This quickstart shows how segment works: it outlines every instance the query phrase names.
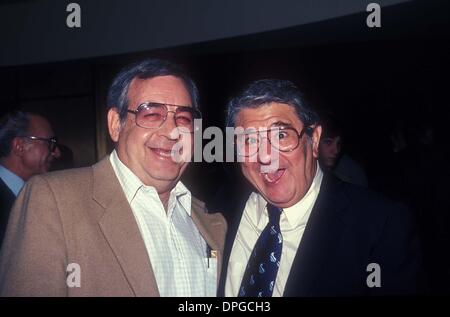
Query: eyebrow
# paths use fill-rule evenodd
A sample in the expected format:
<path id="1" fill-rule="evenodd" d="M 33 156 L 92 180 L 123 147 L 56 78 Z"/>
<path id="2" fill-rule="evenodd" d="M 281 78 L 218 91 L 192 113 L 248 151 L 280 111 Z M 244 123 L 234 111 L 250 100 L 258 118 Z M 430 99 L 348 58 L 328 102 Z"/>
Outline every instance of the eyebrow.
<path id="1" fill-rule="evenodd" d="M 282 127 L 280 126 L 287 127 L 293 127 L 292 124 L 281 121 L 277 121 L 273 123 L 269 126 L 272 127 Z"/>
<path id="2" fill-rule="evenodd" d="M 147 101 L 138 104 L 138 107 L 144 104 L 150 105 L 153 104 L 168 106 L 183 107 L 193 108 L 193 106 L 189 104 L 181 105 L 172 104 L 168 103 L 164 103 L 153 101 Z"/>
<path id="3" fill-rule="evenodd" d="M 289 128 L 287 127 L 293 128 L 293 125 L 289 123 L 281 121 L 277 121 L 273 123 L 268 127 L 267 128 L 262 130 L 262 131 L 266 131 L 272 129 L 270 128 L 279 127 L 284 127 Z M 249 134 L 256 133 L 261 130 L 252 127 L 250 128 L 246 128 L 242 134 Z"/>

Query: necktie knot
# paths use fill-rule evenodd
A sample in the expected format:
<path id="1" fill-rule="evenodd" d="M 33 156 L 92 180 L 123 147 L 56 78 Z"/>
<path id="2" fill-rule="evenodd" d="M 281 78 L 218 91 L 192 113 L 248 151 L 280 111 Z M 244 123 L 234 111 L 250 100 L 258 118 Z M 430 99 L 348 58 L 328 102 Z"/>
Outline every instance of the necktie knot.
<path id="1" fill-rule="evenodd" d="M 269 219 L 269 223 L 279 225 L 281 212 L 282 212 L 282 209 L 271 204 L 267 204 L 267 207 Z"/>

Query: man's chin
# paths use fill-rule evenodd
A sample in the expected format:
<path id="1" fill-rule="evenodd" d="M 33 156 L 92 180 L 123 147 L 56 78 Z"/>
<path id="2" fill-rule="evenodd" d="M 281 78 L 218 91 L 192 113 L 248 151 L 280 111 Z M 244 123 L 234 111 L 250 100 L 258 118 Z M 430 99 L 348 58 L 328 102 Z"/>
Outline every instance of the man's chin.
<path id="1" fill-rule="evenodd" d="M 161 181 L 166 181 L 170 182 L 173 181 L 177 181 L 180 177 L 182 173 L 182 171 L 179 166 L 164 166 L 166 167 L 149 170 L 149 174 L 153 179 Z"/>
<path id="2" fill-rule="evenodd" d="M 336 164 L 336 159 L 330 159 L 326 161 L 326 167 L 330 169 L 332 169 Z"/>
<path id="3" fill-rule="evenodd" d="M 293 205 L 291 202 L 293 198 L 293 195 L 291 195 L 287 194 L 286 190 L 282 188 L 272 188 L 268 189 L 266 188 L 263 195 L 268 202 L 277 206 L 283 207 L 283 208 L 290 204 Z"/>
<path id="4" fill-rule="evenodd" d="M 275 198 L 273 199 L 265 199 L 271 204 L 278 207 L 283 208 L 288 208 L 296 204 L 289 199 L 283 199 Z"/>

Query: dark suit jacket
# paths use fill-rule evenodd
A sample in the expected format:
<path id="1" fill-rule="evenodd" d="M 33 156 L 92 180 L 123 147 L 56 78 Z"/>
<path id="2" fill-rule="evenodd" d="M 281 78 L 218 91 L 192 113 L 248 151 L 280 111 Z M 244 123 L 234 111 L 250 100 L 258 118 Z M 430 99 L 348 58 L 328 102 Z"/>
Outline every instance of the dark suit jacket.
<path id="1" fill-rule="evenodd" d="M 421 259 L 420 244 L 414 228 L 414 220 L 408 210 L 368 190 L 341 181 L 330 175 L 325 175 L 322 182 L 321 189 L 311 214 L 292 266 L 283 296 L 345 296 L 399 294 L 413 294 L 419 291 Z M 219 291 L 219 296 L 224 296 L 224 288 L 229 258 L 233 242 L 235 238 L 246 199 L 241 199 L 239 208 L 240 212 L 233 222 L 229 222 L 229 229 L 224 252 L 224 262 Z M 366 280 L 373 270 L 367 271 L 367 266 L 372 262 L 380 265 L 381 288 L 368 288 Z"/>
<path id="2" fill-rule="evenodd" d="M 9 217 L 10 211 L 14 202 L 16 198 L 14 194 L 4 182 L 1 178 L 0 180 L 0 250 L 2 243 L 3 239 L 6 229 Z"/>

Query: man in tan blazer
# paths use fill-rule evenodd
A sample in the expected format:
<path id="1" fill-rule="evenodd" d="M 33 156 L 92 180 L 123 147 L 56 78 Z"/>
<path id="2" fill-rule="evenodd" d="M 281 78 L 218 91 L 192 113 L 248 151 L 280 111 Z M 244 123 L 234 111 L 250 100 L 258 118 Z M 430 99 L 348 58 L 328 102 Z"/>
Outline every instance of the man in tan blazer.
<path id="1" fill-rule="evenodd" d="M 108 94 L 108 125 L 110 136 L 117 145 L 111 155 L 91 167 L 51 173 L 32 178 L 23 189 L 12 210 L 3 247 L 0 254 L 0 295 L 5 296 L 215 296 L 226 228 L 225 219 L 219 214 L 208 214 L 203 203 L 193 197 L 179 180 L 189 161 L 193 145 L 190 137 L 194 129 L 194 119 L 200 118 L 196 85 L 176 65 L 160 60 L 147 60 L 122 70 L 116 77 Z"/>

